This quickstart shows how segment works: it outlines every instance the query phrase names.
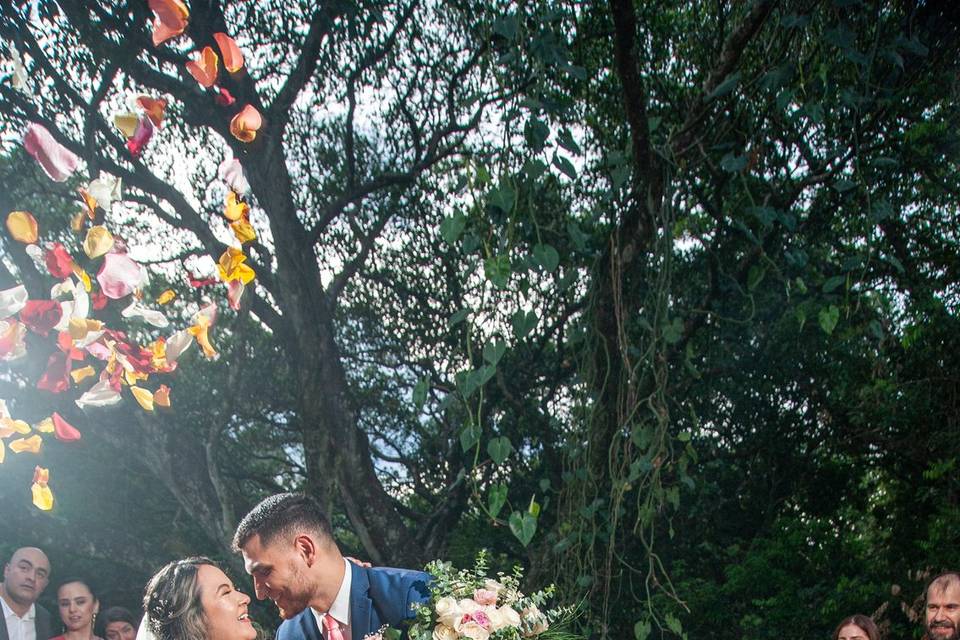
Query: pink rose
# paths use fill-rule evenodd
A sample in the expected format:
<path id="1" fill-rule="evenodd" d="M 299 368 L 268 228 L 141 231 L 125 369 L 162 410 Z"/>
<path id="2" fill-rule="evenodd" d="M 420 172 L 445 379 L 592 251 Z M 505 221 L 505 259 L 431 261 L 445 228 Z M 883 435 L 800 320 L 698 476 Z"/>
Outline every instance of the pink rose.
<path id="1" fill-rule="evenodd" d="M 474 600 L 480 605 L 484 606 L 495 605 L 497 598 L 497 592 L 487 589 L 476 589 L 474 593 Z"/>
<path id="2" fill-rule="evenodd" d="M 491 620 L 484 611 L 477 611 L 472 614 L 472 619 L 478 624 L 485 629 L 489 630 L 491 626 Z"/>

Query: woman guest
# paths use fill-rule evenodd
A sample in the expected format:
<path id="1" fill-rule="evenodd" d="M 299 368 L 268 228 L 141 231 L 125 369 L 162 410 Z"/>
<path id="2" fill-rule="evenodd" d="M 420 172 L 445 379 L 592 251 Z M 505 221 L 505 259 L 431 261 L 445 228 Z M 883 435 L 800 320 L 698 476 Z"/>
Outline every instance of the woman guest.
<path id="1" fill-rule="evenodd" d="M 169 563 L 154 575 L 147 585 L 144 600 L 144 624 L 156 640 L 255 640 L 257 633 L 248 614 L 249 597 L 235 589 L 233 583 L 210 559 L 195 557 Z"/>
<path id="2" fill-rule="evenodd" d="M 880 638 L 878 627 L 870 617 L 860 614 L 856 614 L 846 618 L 839 623 L 832 636 L 833 640 L 879 640 Z"/>
<path id="3" fill-rule="evenodd" d="M 99 602 L 88 582 L 78 578 L 70 578 L 61 582 L 57 590 L 57 601 L 60 617 L 65 628 L 64 633 L 52 640 L 102 640 L 94 632 L 94 626 L 99 607 Z"/>
<path id="4" fill-rule="evenodd" d="M 121 607 L 116 606 L 108 608 L 104 611 L 101 617 L 106 640 L 134 640 L 138 623 L 137 619 L 134 616 L 128 609 Z"/>

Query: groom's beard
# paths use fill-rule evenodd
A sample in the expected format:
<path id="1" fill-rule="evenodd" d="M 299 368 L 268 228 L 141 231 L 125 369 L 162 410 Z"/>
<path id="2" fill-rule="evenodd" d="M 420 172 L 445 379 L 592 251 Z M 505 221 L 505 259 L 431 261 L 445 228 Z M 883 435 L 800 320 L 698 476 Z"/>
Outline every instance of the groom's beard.
<path id="1" fill-rule="evenodd" d="M 289 586 L 281 591 L 279 595 L 274 601 L 278 608 L 280 616 L 284 619 L 289 619 L 300 613 L 308 607 L 312 593 L 302 572 L 298 572 L 293 575 Z"/>

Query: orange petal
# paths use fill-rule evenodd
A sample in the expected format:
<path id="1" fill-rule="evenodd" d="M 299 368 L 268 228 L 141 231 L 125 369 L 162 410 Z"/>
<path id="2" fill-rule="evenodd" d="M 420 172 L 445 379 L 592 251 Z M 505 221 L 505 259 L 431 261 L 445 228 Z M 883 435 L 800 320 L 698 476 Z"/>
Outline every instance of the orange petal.
<path id="1" fill-rule="evenodd" d="M 192 76 L 205 88 L 209 88 L 215 84 L 218 73 L 218 66 L 219 58 L 212 48 L 208 46 L 203 49 L 199 58 L 195 61 L 188 61 L 185 66 Z"/>
<path id="2" fill-rule="evenodd" d="M 259 112 L 253 106 L 248 104 L 238 113 L 232 119 L 230 125 L 230 132 L 234 137 L 243 142 L 252 142 L 256 137 L 257 131 L 262 127 L 262 118 Z"/>
<path id="3" fill-rule="evenodd" d="M 6 224 L 12 238 L 17 241 L 26 244 L 32 244 L 37 242 L 38 238 L 38 224 L 34 217 L 27 211 L 13 211 L 7 217 Z"/>
<path id="4" fill-rule="evenodd" d="M 12 441 L 9 445 L 10 450 L 16 453 L 26 452 L 35 453 L 39 453 L 42 446 L 42 437 L 36 434 L 28 438 L 22 438 Z"/>
<path id="5" fill-rule="evenodd" d="M 176 293 L 172 289 L 167 289 L 158 296 L 156 300 L 157 304 L 161 305 L 165 305 L 172 301 L 176 297 Z"/>
<path id="6" fill-rule="evenodd" d="M 155 46 L 181 34 L 185 30 L 189 16 L 189 12 L 186 6 L 179 0 L 149 0 L 148 3 L 156 18 L 153 24 L 153 30 L 152 39 Z"/>
<path id="7" fill-rule="evenodd" d="M 139 405 L 146 411 L 151 412 L 154 410 L 154 405 L 153 394 L 147 390 L 137 386 L 131 386 L 130 389 Z"/>
<path id="8" fill-rule="evenodd" d="M 237 194 L 233 191 L 227 192 L 224 215 L 228 220 L 236 221 L 248 215 L 249 211 L 249 205 L 239 200 Z"/>
<path id="9" fill-rule="evenodd" d="M 209 359 L 216 357 L 218 354 L 216 350 L 209 341 L 208 330 L 210 322 L 204 315 L 198 318 L 197 324 L 188 328 L 188 332 L 195 337 L 196 341 L 201 347 L 205 356 Z"/>
<path id="10" fill-rule="evenodd" d="M 90 220 L 95 219 L 95 212 L 98 202 L 94 196 L 84 188 L 77 188 L 85 207 L 84 211 Z"/>
<path id="11" fill-rule="evenodd" d="M 78 384 L 85 379 L 95 374 L 95 369 L 89 365 L 79 369 L 72 370 L 70 374 L 75 384 Z"/>
<path id="12" fill-rule="evenodd" d="M 97 225 L 91 227 L 88 231 L 83 245 L 84 251 L 90 259 L 95 259 L 104 255 L 110 251 L 114 245 L 114 238 L 107 228 L 101 225 Z"/>
<path id="13" fill-rule="evenodd" d="M 168 408 L 170 407 L 170 389 L 165 385 L 161 385 L 153 395 L 153 403 L 157 406 Z"/>
<path id="14" fill-rule="evenodd" d="M 224 66 L 229 72 L 233 73 L 241 69 L 244 64 L 243 56 L 235 41 L 231 37 L 224 33 L 215 33 L 213 36 L 219 47 L 221 52 Z"/>
<path id="15" fill-rule="evenodd" d="M 41 433 L 53 433 L 55 429 L 53 421 L 51 417 L 47 417 L 42 420 L 34 426 L 35 430 Z"/>
<path id="16" fill-rule="evenodd" d="M 0 439 L 0 464 L 4 463 L 6 447 L 2 439 Z"/>
<path id="17" fill-rule="evenodd" d="M 15 433 L 25 435 L 30 433 L 30 426 L 22 420 L 15 420 L 11 418 L 2 418 L 0 421 L 0 437 L 5 438 Z"/>
<path id="18" fill-rule="evenodd" d="M 242 244 L 256 240 L 256 233 L 254 229 L 247 219 L 242 219 L 235 222 L 231 223 L 230 227 L 238 241 Z"/>
<path id="19" fill-rule="evenodd" d="M 48 487 L 49 477 L 49 470 L 38 466 L 35 469 L 34 483 L 31 488 L 32 494 L 32 502 L 38 509 L 46 511 L 52 510 L 54 500 L 51 489 Z"/>
<path id="20" fill-rule="evenodd" d="M 46 485 L 49 481 L 49 469 L 38 466 L 35 466 L 33 481 L 35 483 Z"/>
<path id="21" fill-rule="evenodd" d="M 155 127 L 160 127 L 162 122 L 167 104 L 166 99 L 154 99 L 147 96 L 138 96 L 137 103 L 144 111 Z"/>

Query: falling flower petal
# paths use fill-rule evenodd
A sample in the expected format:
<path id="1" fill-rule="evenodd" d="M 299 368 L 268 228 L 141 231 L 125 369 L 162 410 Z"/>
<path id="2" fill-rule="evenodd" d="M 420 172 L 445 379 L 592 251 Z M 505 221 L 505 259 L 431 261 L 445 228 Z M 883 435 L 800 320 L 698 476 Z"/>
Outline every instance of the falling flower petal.
<path id="1" fill-rule="evenodd" d="M 214 33 L 213 37 L 217 43 L 221 52 L 224 66 L 229 72 L 233 73 L 241 69 L 244 64 L 243 56 L 235 41 L 228 35 L 224 33 Z"/>
<path id="2" fill-rule="evenodd" d="M 150 391 L 137 386 L 130 386 L 130 390 L 138 403 L 145 411 L 152 412 L 154 409 L 154 402 L 153 395 Z"/>
<path id="3" fill-rule="evenodd" d="M 2 439 L 0 439 L 0 464 L 4 463 L 6 447 Z"/>
<path id="4" fill-rule="evenodd" d="M 36 434 L 28 438 L 21 438 L 10 442 L 9 445 L 10 450 L 16 453 L 20 453 L 27 452 L 35 454 L 39 452 L 42 446 L 43 440 L 40 435 Z"/>
<path id="5" fill-rule="evenodd" d="M 241 164 L 237 158 L 230 158 L 222 162 L 218 168 L 218 177 L 226 183 L 228 187 L 239 196 L 243 196 L 248 192 L 250 187 Z"/>
<path id="6" fill-rule="evenodd" d="M 47 417 L 42 420 L 38 423 L 34 425 L 34 430 L 40 433 L 54 433 L 55 429 L 53 421 L 51 417 Z"/>
<path id="7" fill-rule="evenodd" d="M 37 384 L 38 389 L 44 390 L 54 393 L 60 393 L 67 390 L 70 384 L 69 374 L 72 366 L 72 362 L 68 355 L 62 352 L 58 352 L 51 355 L 48 360 L 47 368 Z"/>
<path id="8" fill-rule="evenodd" d="M 127 140 L 126 147 L 133 157 L 137 158 L 142 154 L 143 150 L 151 139 L 154 132 L 154 127 L 148 116 L 144 116 L 139 119 L 136 129 L 132 137 Z"/>
<path id="9" fill-rule="evenodd" d="M 69 320 L 67 331 L 72 341 L 80 342 L 86 340 L 90 333 L 101 333 L 104 326 L 102 322 L 93 319 L 79 318 L 74 317 Z"/>
<path id="10" fill-rule="evenodd" d="M 243 142 L 251 142 L 256 138 L 257 132 L 262 127 L 262 118 L 259 112 L 253 106 L 248 104 L 238 113 L 232 119 L 230 125 L 230 132 L 234 137 Z"/>
<path id="11" fill-rule="evenodd" d="M 87 378 L 91 376 L 95 375 L 95 370 L 92 366 L 88 365 L 85 367 L 71 371 L 70 374 L 75 384 L 78 384 Z"/>
<path id="12" fill-rule="evenodd" d="M 102 310 L 107 306 L 108 302 L 108 298 L 101 292 L 95 292 L 90 295 L 92 304 L 94 310 Z"/>
<path id="13" fill-rule="evenodd" d="M 233 247 L 229 247 L 221 256 L 218 263 L 218 272 L 222 281 L 227 282 L 238 280 L 245 284 L 247 284 L 255 278 L 255 273 L 252 268 L 245 264 L 246 258 L 241 249 Z"/>
<path id="14" fill-rule="evenodd" d="M 114 243 L 114 239 L 111 233 L 104 226 L 98 225 L 90 228 L 87 233 L 83 246 L 85 252 L 90 259 L 95 259 L 108 253 L 113 247 Z"/>
<path id="15" fill-rule="evenodd" d="M 74 261 L 72 257 L 66 249 L 61 243 L 57 242 L 52 244 L 44 253 L 44 259 L 48 272 L 54 277 L 60 279 L 70 278 L 74 271 Z"/>
<path id="16" fill-rule="evenodd" d="M 25 306 L 28 299 L 28 293 L 24 285 L 19 285 L 12 288 L 0 291 L 0 319 L 5 319 L 19 312 Z"/>
<path id="17" fill-rule="evenodd" d="M 209 359 L 215 358 L 218 354 L 216 350 L 209 341 L 208 330 L 215 318 L 215 306 L 209 305 L 196 314 L 195 319 L 195 325 L 188 328 L 187 331 L 194 336 L 203 351 L 205 356 Z"/>
<path id="18" fill-rule="evenodd" d="M 256 233 L 254 229 L 247 219 L 243 219 L 236 222 L 231 223 L 230 227 L 238 241 L 243 244 L 256 240 Z"/>
<path id="19" fill-rule="evenodd" d="M 130 112 L 122 112 L 114 115 L 113 120 L 114 124 L 121 132 L 125 138 L 131 138 L 136 133 L 140 118 L 136 113 Z"/>
<path id="20" fill-rule="evenodd" d="M 104 379 L 97 383 L 79 398 L 75 401 L 78 407 L 82 409 L 89 407 L 102 407 L 115 405 L 120 402 L 122 398 L 119 392 L 111 386 L 110 380 Z"/>
<path id="21" fill-rule="evenodd" d="M 87 187 L 87 191 L 105 211 L 110 211 L 114 201 L 119 201 L 122 197 L 122 182 L 120 178 L 101 172 L 99 178 L 91 182 Z"/>
<path id="22" fill-rule="evenodd" d="M 237 101 L 225 87 L 217 87 L 217 94 L 215 97 L 215 101 L 219 106 L 226 107 L 232 106 Z"/>
<path id="23" fill-rule="evenodd" d="M 24 435 L 29 434 L 31 430 L 29 425 L 25 422 L 21 420 L 15 420 L 9 417 L 0 418 L 0 437 L 5 438 L 16 433 L 17 434 Z"/>
<path id="24" fill-rule="evenodd" d="M 165 357 L 168 363 L 176 363 L 181 354 L 185 352 L 193 343 L 193 335 L 187 330 L 182 330 L 172 335 L 166 342 L 165 353 Z"/>
<path id="25" fill-rule="evenodd" d="M 228 303 L 231 309 L 235 310 L 239 310 L 240 306 L 240 300 L 245 289 L 245 285 L 239 280 L 235 280 L 228 283 Z"/>
<path id="26" fill-rule="evenodd" d="M 157 99 L 151 98 L 147 96 L 138 96 L 137 103 L 144 111 L 155 127 L 159 128 L 162 122 L 167 104 L 166 100 L 161 98 Z"/>
<path id="27" fill-rule="evenodd" d="M 55 435 L 58 440 L 65 442 L 69 442 L 79 440 L 82 436 L 80 432 L 55 411 L 51 417 L 53 421 L 55 430 Z"/>
<path id="28" fill-rule="evenodd" d="M 37 242 L 38 238 L 38 225 L 36 220 L 29 212 L 23 211 L 13 211 L 8 216 L 6 222 L 7 228 L 12 238 L 17 241 L 26 244 L 31 244 Z"/>
<path id="29" fill-rule="evenodd" d="M 157 304 L 161 305 L 165 305 L 169 303 L 176 298 L 176 293 L 171 289 L 167 289 L 158 296 L 156 300 Z"/>
<path id="30" fill-rule="evenodd" d="M 58 301 L 52 300 L 31 300 L 26 302 L 23 308 L 20 312 L 20 319 L 27 328 L 42 336 L 47 336 L 52 329 L 57 325 L 60 320 L 63 313 L 61 305 Z"/>
<path id="31" fill-rule="evenodd" d="M 134 300 L 131 304 L 122 311 L 121 315 L 126 318 L 140 317 L 146 322 L 151 325 L 160 328 L 164 328 L 169 325 L 169 321 L 163 313 L 158 311 L 147 308 L 140 304 L 138 301 Z"/>
<path id="32" fill-rule="evenodd" d="M 31 488 L 32 492 L 32 499 L 34 506 L 41 510 L 46 511 L 52 510 L 54 501 L 52 492 L 48 486 L 49 478 L 49 470 L 38 466 L 35 467 L 34 480 Z"/>
<path id="33" fill-rule="evenodd" d="M 15 321 L 0 320 L 0 360 L 5 361 L 10 361 L 18 359 L 26 355 L 26 345 L 25 340 L 26 328 L 22 323 Z"/>
<path id="34" fill-rule="evenodd" d="M 152 38 L 154 46 L 158 46 L 164 42 L 183 33 L 186 28 L 189 17 L 189 12 L 186 6 L 179 0 L 149 0 L 148 5 L 155 15 Z"/>
<path id="35" fill-rule="evenodd" d="M 19 51 L 11 44 L 10 46 L 14 69 L 12 80 L 12 85 L 14 89 L 29 94 L 28 77 L 27 72 L 23 64 Z"/>
<path id="36" fill-rule="evenodd" d="M 79 158 L 65 147 L 58 143 L 47 129 L 38 123 L 31 123 L 28 127 L 23 142 L 26 151 L 35 158 L 50 178 L 58 182 L 63 182 L 75 171 L 79 163 Z"/>
<path id="37" fill-rule="evenodd" d="M 188 71 L 200 85 L 206 88 L 212 87 L 216 82 L 218 71 L 219 58 L 212 48 L 207 45 L 202 51 L 197 60 L 191 60 L 186 63 L 186 67 Z"/>
<path id="38" fill-rule="evenodd" d="M 117 299 L 127 296 L 143 284 L 145 274 L 141 266 L 128 257 L 127 254 L 109 253 L 105 255 L 103 264 L 97 276 L 102 291 L 108 298 Z"/>
<path id="39" fill-rule="evenodd" d="M 170 390 L 168 386 L 161 384 L 157 391 L 153 395 L 153 402 L 156 406 L 168 408 L 171 406 L 170 399 Z"/>
<path id="40" fill-rule="evenodd" d="M 228 220 L 236 221 L 248 216 L 249 210 L 249 205 L 239 200 L 237 195 L 234 191 L 229 191 L 226 197 L 224 215 Z"/>

